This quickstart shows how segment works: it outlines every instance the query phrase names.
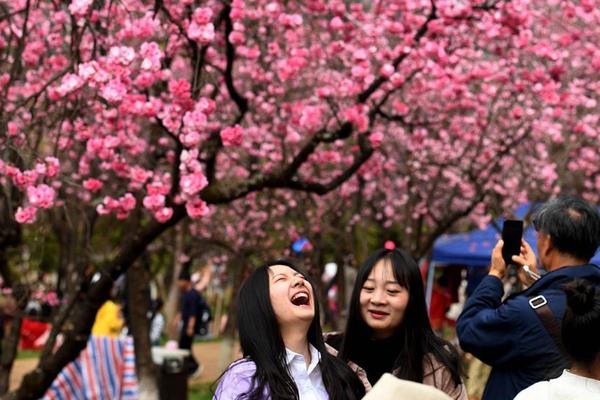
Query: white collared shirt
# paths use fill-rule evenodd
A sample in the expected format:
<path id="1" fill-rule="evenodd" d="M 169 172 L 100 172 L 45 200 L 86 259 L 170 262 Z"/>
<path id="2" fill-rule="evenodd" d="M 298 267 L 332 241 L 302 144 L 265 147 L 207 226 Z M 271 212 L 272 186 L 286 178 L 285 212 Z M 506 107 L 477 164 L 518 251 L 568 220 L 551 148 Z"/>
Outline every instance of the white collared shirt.
<path id="1" fill-rule="evenodd" d="M 321 356 L 319 352 L 313 345 L 309 344 L 309 348 L 311 356 L 311 363 L 307 366 L 303 355 L 295 353 L 286 348 L 286 361 L 292 378 L 296 384 L 299 394 L 299 400 L 328 400 L 329 396 L 323 383 L 319 364 Z"/>
<path id="2" fill-rule="evenodd" d="M 515 400 L 595 400 L 600 399 L 600 381 L 598 380 L 587 378 L 573 374 L 565 369 L 563 373 L 560 377 L 548 381 L 544 381 L 537 383 L 522 391 L 515 397 Z"/>

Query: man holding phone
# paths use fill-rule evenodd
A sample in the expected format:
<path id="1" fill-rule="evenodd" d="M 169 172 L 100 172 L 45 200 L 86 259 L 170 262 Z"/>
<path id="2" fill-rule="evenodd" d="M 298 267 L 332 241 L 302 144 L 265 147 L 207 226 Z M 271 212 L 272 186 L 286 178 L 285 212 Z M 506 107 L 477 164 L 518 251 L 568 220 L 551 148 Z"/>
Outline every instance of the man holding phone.
<path id="1" fill-rule="evenodd" d="M 588 263 L 600 245 L 600 215 L 597 210 L 582 200 L 572 197 L 561 197 L 545 204 L 535 213 L 533 224 L 537 232 L 537 248 L 541 265 L 548 272 L 538 279 L 537 262 L 534 252 L 528 243 L 523 240 L 518 256 L 514 249 L 510 251 L 504 250 L 504 241 L 500 240 L 493 250 L 489 272 L 466 303 L 462 313 L 457 322 L 457 333 L 462 348 L 493 367 L 483 395 L 483 400 L 511 400 L 522 390 L 537 382 L 559 376 L 569 365 L 560 340 L 560 326 L 566 306 L 565 294 L 562 290 L 564 284 L 576 278 L 587 279 L 600 287 L 600 267 Z M 506 274 L 508 260 L 519 267 L 519 277 L 529 288 L 502 301 L 504 293 L 502 280 Z M 503 237 L 508 241 L 514 241 L 518 227 L 505 227 Z"/>

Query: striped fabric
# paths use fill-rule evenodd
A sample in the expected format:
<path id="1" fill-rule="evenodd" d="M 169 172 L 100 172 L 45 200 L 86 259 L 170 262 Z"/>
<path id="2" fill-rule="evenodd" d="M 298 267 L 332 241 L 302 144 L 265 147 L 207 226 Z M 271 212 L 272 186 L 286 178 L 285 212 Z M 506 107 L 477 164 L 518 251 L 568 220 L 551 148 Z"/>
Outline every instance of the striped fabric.
<path id="1" fill-rule="evenodd" d="M 86 347 L 76 360 L 67 365 L 56 378 L 44 396 L 43 400 L 129 400 L 138 399 L 139 395 L 135 366 L 135 360 L 133 338 L 91 336 Z"/>

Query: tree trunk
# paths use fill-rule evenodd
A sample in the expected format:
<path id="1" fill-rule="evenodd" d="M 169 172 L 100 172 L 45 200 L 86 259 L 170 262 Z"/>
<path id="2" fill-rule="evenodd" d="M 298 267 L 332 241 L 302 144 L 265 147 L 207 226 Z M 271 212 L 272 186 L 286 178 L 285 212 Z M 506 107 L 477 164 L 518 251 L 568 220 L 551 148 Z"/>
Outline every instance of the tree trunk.
<path id="1" fill-rule="evenodd" d="M 144 267 L 143 262 L 137 262 L 127 271 L 127 288 L 130 329 L 132 335 L 134 339 L 136 371 L 138 379 L 141 399 L 150 400 L 159 400 L 159 395 L 156 369 L 152 360 L 151 351 L 151 346 L 149 334 L 150 326 L 150 320 L 148 317 L 150 310 L 150 295 L 149 291 L 150 273 L 148 269 Z"/>
<path id="2" fill-rule="evenodd" d="M 64 341 L 57 350 L 40 359 L 39 363 L 35 369 L 24 376 L 22 383 L 16 392 L 12 392 L 5 398 L 12 399 L 40 399 L 63 368 L 70 362 L 75 359 L 86 346 L 98 310 L 109 297 L 113 282 L 131 266 L 153 240 L 185 217 L 185 209 L 181 206 L 175 211 L 171 220 L 164 224 L 154 223 L 149 225 L 142 231 L 131 235 L 123 244 L 118 254 L 113 261 L 83 284 L 78 296 L 73 301 L 72 310 L 66 318 L 62 331 Z"/>
<path id="3" fill-rule="evenodd" d="M 337 273 L 335 277 L 337 288 L 336 298 L 337 308 L 337 314 L 333 322 L 333 329 L 337 331 L 344 329 L 345 325 L 347 312 L 346 303 L 346 280 L 345 261 L 343 255 L 338 252 L 336 255 Z"/>
<path id="4" fill-rule="evenodd" d="M 0 364 L 0 395 L 4 395 L 9 389 L 9 379 L 12 368 L 17 352 L 18 345 L 20 337 L 20 330 L 22 322 L 22 319 L 19 312 L 17 311 L 16 315 L 5 331 L 5 336 L 2 341 L 1 345 Z"/>
<path id="5" fill-rule="evenodd" d="M 180 291 L 177 285 L 177 280 L 182 268 L 182 264 L 180 257 L 183 253 L 183 244 L 184 240 L 183 235 L 184 229 L 178 226 L 175 230 L 175 234 L 173 237 L 173 260 L 172 277 L 169 281 L 167 288 L 167 297 L 164 308 L 165 311 L 166 327 L 167 336 L 171 339 L 177 339 L 178 335 L 177 329 L 174 329 L 173 325 L 173 321 L 177 312 Z"/>
<path id="6" fill-rule="evenodd" d="M 13 291 L 14 303 L 9 305 L 13 310 L 14 316 L 8 325 L 9 329 L 5 330 L 5 335 L 2 341 L 0 351 L 0 395 L 4 395 L 9 390 L 10 375 L 17 352 L 20 336 L 20 331 L 22 323 L 22 318 L 28 299 L 28 292 L 24 286 L 20 284 L 15 284 Z"/>

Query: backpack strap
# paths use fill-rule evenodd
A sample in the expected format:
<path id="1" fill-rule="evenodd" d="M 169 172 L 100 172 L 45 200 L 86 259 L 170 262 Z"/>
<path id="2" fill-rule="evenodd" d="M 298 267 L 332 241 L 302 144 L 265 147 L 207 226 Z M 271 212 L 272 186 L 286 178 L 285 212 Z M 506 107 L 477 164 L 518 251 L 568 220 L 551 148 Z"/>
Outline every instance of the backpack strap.
<path id="1" fill-rule="evenodd" d="M 529 297 L 529 304 L 536 313 L 546 330 L 550 335 L 563 356 L 567 354 L 562 341 L 561 332 L 561 326 L 557 321 L 550 307 L 549 307 L 547 299 L 542 295 Z"/>

